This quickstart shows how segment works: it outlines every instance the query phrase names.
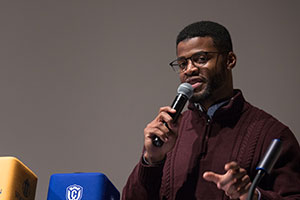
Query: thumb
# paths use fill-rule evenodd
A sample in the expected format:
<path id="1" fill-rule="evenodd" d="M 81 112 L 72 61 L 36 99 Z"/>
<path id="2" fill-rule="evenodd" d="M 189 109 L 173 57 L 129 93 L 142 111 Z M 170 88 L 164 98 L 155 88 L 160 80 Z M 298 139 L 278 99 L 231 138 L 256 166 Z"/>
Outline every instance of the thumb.
<path id="1" fill-rule="evenodd" d="M 208 171 L 210 172 L 206 172 L 203 174 L 203 178 L 208 181 L 213 182 L 217 184 L 221 178 L 221 175 L 219 174 L 217 174 L 213 172 Z"/>

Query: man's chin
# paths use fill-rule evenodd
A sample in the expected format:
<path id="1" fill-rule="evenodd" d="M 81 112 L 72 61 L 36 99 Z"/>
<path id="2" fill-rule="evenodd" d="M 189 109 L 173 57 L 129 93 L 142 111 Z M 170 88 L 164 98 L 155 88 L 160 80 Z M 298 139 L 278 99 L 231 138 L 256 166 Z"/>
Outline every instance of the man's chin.
<path id="1" fill-rule="evenodd" d="M 209 98 L 210 94 L 207 90 L 203 91 L 194 93 L 195 94 L 191 97 L 190 102 L 195 103 L 201 103 L 205 101 Z"/>

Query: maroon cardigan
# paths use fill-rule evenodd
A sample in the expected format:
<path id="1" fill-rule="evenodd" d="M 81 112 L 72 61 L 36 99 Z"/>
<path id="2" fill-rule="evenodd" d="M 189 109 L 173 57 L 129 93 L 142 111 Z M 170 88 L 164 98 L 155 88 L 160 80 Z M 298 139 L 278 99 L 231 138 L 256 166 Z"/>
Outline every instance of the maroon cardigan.
<path id="1" fill-rule="evenodd" d="M 183 113 L 183 118 L 180 125 L 178 138 L 174 149 L 168 153 L 165 162 L 159 165 L 151 166 L 146 165 L 140 160 L 129 177 L 122 194 L 122 199 L 129 199 L 140 200 L 149 199 L 153 200 L 158 199 L 203 199 L 207 200 L 212 199 L 229 199 L 222 190 L 219 190 L 214 183 L 205 181 L 202 176 L 205 171 L 213 171 L 221 174 L 225 173 L 224 165 L 231 161 L 236 161 L 239 165 L 247 170 L 248 174 L 252 181 L 256 173 L 256 167 L 273 139 L 278 138 L 282 140 L 283 144 L 283 150 L 270 175 L 265 177 L 257 188 L 260 190 L 262 199 L 300 199 L 300 149 L 297 141 L 293 134 L 288 128 L 273 117 L 245 101 L 242 94 L 239 90 L 235 90 L 235 96 L 231 99 L 229 103 L 216 111 L 211 120 L 209 120 L 206 114 L 200 111 L 190 104 L 188 110 Z"/>

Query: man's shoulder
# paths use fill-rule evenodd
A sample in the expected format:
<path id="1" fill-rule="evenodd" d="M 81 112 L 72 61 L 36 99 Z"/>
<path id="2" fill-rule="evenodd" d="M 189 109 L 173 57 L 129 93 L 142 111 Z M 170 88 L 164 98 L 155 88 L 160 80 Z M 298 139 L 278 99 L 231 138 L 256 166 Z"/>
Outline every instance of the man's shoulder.
<path id="1" fill-rule="evenodd" d="M 250 102 L 245 101 L 243 112 L 243 115 L 247 115 L 250 120 L 258 124 L 262 124 L 265 128 L 270 129 L 275 129 L 278 131 L 282 131 L 286 129 L 290 129 L 287 126 L 278 119 L 271 114 L 260 108 L 249 103 Z"/>

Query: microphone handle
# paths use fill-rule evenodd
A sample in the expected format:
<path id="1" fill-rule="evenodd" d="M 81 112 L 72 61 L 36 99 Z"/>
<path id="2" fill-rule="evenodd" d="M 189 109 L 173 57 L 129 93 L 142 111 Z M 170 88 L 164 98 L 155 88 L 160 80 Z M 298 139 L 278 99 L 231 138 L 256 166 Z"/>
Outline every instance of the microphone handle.
<path id="1" fill-rule="evenodd" d="M 180 93 L 178 93 L 171 106 L 172 108 L 176 110 L 176 113 L 169 113 L 169 114 L 172 118 L 173 119 L 173 123 L 177 123 L 176 122 L 188 99 L 186 96 Z M 152 144 L 157 147 L 161 147 L 164 143 L 159 137 L 155 135 L 152 139 Z M 169 129 L 168 124 L 165 122 L 162 123 Z"/>
<path id="2" fill-rule="evenodd" d="M 271 171 L 279 156 L 281 152 L 282 147 L 282 143 L 280 139 L 273 139 L 272 143 L 271 143 L 266 152 L 263 158 L 258 165 L 256 169 L 258 171 L 254 179 L 248 192 L 248 195 L 247 200 L 252 200 L 255 189 L 262 179 L 265 174 L 265 173 L 270 174 Z"/>
<path id="3" fill-rule="evenodd" d="M 260 162 L 256 169 L 257 170 L 262 170 L 266 172 L 267 174 L 271 174 L 270 173 L 278 158 L 281 152 L 282 146 L 282 141 L 279 139 L 273 139 L 272 143 L 271 143 L 266 152 L 263 158 Z"/>
<path id="4" fill-rule="evenodd" d="M 252 200 L 253 198 L 254 192 L 257 186 L 260 182 L 264 176 L 265 175 L 265 171 L 261 170 L 258 170 L 258 172 L 253 181 L 248 192 L 247 200 Z"/>

